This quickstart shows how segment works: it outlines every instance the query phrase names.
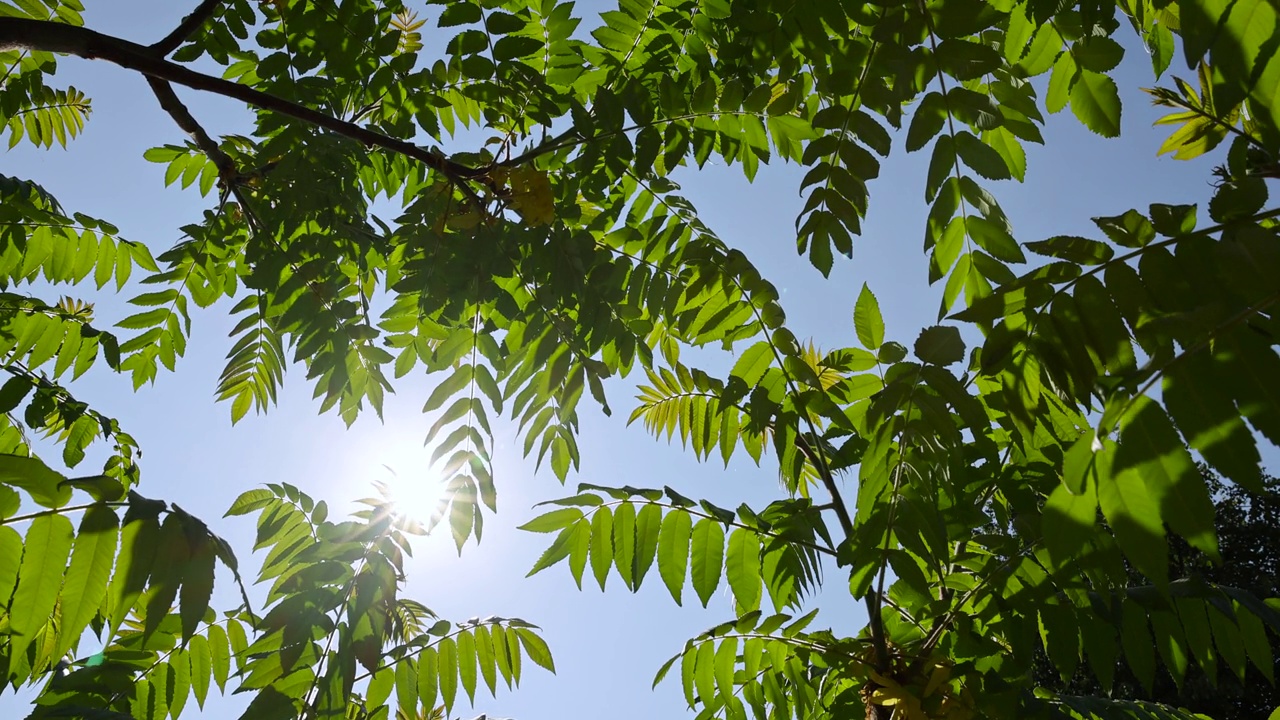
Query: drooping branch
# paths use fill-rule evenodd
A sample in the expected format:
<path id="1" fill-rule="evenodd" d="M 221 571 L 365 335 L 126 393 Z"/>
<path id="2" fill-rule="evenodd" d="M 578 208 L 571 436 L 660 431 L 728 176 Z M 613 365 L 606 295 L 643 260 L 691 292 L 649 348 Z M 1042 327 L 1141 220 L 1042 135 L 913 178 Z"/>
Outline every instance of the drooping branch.
<path id="1" fill-rule="evenodd" d="M 190 136 L 196 145 L 217 167 L 220 179 L 230 188 L 232 192 L 236 192 L 235 184 L 239 175 L 239 171 L 234 162 L 221 148 L 217 142 L 208 134 L 177 96 L 170 83 L 148 75 L 147 81 L 162 108 L 166 111 L 179 127 Z"/>
<path id="2" fill-rule="evenodd" d="M 475 168 L 457 163 L 432 150 L 370 130 L 324 113 L 241 84 L 198 72 L 158 56 L 154 49 L 88 29 L 62 23 L 18 18 L 0 18 L 0 52 L 12 50 L 39 51 L 66 54 L 86 59 L 103 60 L 157 79 L 238 100 L 254 107 L 288 116 L 354 140 L 367 146 L 383 148 L 418 161 L 459 183 L 484 176 L 488 168 Z"/>
<path id="3" fill-rule="evenodd" d="M 149 47 L 152 51 L 161 56 L 166 56 L 174 51 L 212 16 L 217 7 L 221 4 L 222 0 L 204 0 L 196 8 L 181 21 L 177 27 L 164 38 Z"/>

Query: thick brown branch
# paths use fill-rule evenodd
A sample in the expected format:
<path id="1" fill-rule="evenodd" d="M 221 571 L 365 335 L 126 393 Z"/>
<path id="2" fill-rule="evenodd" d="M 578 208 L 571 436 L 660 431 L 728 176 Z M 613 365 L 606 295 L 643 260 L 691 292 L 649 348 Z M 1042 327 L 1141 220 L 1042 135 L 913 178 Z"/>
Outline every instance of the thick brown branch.
<path id="1" fill-rule="evenodd" d="M 39 51 L 67 54 L 87 59 L 100 59 L 151 77 L 244 102 L 249 105 L 297 119 L 373 147 L 379 147 L 419 161 L 458 182 L 483 176 L 488 170 L 461 165 L 423 147 L 376 132 L 312 109 L 231 81 L 200 73 L 157 56 L 154 50 L 126 40 L 68 24 L 18 18 L 0 18 L 0 51 L 16 50 Z"/>
<path id="2" fill-rule="evenodd" d="M 181 21 L 177 27 L 164 38 L 149 48 L 159 56 L 166 56 L 173 52 L 211 17 L 222 0 L 204 0 L 196 8 Z"/>

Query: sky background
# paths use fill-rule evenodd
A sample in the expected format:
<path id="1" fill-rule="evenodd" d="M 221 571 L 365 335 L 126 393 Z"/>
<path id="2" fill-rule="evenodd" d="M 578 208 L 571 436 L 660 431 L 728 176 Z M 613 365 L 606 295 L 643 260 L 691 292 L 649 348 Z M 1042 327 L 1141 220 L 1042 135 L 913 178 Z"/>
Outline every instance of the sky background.
<path id="1" fill-rule="evenodd" d="M 636 375 L 606 386 L 615 415 L 606 418 L 588 402 L 581 404 L 581 471 L 562 488 L 547 468 L 535 474 L 532 460 L 524 460 L 510 426 L 497 425 L 494 452 L 500 514 L 487 518 L 483 543 L 467 545 L 460 560 L 446 529 L 415 544 L 406 593 L 450 620 L 492 615 L 524 618 L 540 626 L 556 658 L 556 677 L 528 665 L 521 688 L 493 699 L 479 694 L 474 712 L 462 700 L 453 713 L 547 720 L 604 712 L 616 720 L 691 717 L 676 681 L 649 690 L 654 671 L 692 635 L 732 615 L 731 601 L 721 590 L 704 611 L 688 591 L 684 608 L 676 607 L 655 574 L 636 595 L 625 590 L 615 575 L 603 595 L 593 583 L 578 592 L 564 563 L 527 580 L 524 575 L 551 539 L 514 530 L 537 513 L 533 503 L 570 494 L 576 482 L 673 488 L 732 507 L 744 501 L 758 508 L 781 496 L 770 456 L 759 469 L 740 454 L 726 470 L 717 462 L 701 466 L 689 454 L 627 426 Z M 257 568 L 252 557 L 253 518 L 220 518 L 239 492 L 265 482 L 288 482 L 337 508 L 371 493 L 370 480 L 390 478 L 383 464 L 411 483 L 431 479 L 422 440 L 432 420 L 419 412 L 435 381 L 416 373 L 399 380 L 381 421 L 370 411 L 348 430 L 335 414 L 320 415 L 301 367 L 287 375 L 278 406 L 265 416 L 250 415 L 232 428 L 228 405 L 212 401 L 232 326 L 224 305 L 195 313 L 188 349 L 177 370 L 134 393 L 129 379 L 98 366 L 70 389 L 121 424 L 143 446 L 141 494 L 174 502 L 205 520 L 236 547 L 242 567 Z M 828 281 L 795 253 L 794 219 L 803 202 L 796 192 L 802 172 L 795 166 L 764 167 L 753 185 L 737 169 L 714 165 L 679 177 L 705 222 L 730 245 L 741 248 L 780 289 L 792 331 L 826 348 L 854 344 L 851 308 L 864 281 L 875 291 L 885 315 L 888 338 L 910 345 L 920 329 L 935 322 L 942 284 L 929 288 L 923 254 L 925 151 L 907 155 L 899 143 L 871 187 L 871 209 L 852 261 L 839 258 Z M 40 182 L 70 211 L 84 212 L 116 223 L 125 237 L 146 243 L 156 255 L 181 239 L 180 226 L 197 221 L 210 200 L 163 185 L 164 167 L 142 160 L 145 149 L 186 139 L 155 102 L 141 76 L 104 63 L 62 58 L 54 87 L 73 85 L 92 97 L 94 110 L 84 134 L 64 150 L 41 151 L 26 143 L 0 156 L 0 173 Z M 1124 97 L 1123 140 L 1103 140 L 1080 126 L 1068 111 L 1050 118 L 1044 132 L 1048 147 L 1028 146 L 1028 182 L 983 183 L 994 191 L 1023 242 L 1065 233 L 1099 237 L 1089 218 L 1150 204 L 1207 201 L 1215 155 L 1189 163 L 1155 157 L 1165 133 L 1150 126 L 1160 114 L 1136 88 L 1153 83 L 1148 57 L 1132 41 L 1118 72 Z M 86 25 L 145 45 L 161 37 L 195 4 L 194 0 L 87 0 Z M 861 611 L 847 596 L 845 575 L 830 567 L 827 592 L 814 600 L 824 609 L 814 626 L 852 634 L 863 624 Z M 214 136 L 248 130 L 247 115 L 237 103 L 178 89 L 193 112 Z M 75 287 L 73 294 L 95 302 L 100 327 L 129 314 L 122 301 L 138 292 L 135 285 L 118 296 Z M 236 719 L 247 697 L 211 698 L 203 717 Z M 0 694 L 0 717 L 24 716 L 31 692 Z M 237 603 L 220 574 L 217 596 L 227 608 Z M 602 3 L 579 3 L 589 28 Z M 419 9 L 434 24 L 435 7 Z M 92 453 L 82 468 L 102 461 Z"/>

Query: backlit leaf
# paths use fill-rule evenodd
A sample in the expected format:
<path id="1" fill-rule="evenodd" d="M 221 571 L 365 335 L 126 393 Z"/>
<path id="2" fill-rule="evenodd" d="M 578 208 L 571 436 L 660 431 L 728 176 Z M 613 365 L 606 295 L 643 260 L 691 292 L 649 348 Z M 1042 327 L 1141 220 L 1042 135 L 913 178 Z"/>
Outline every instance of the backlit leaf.
<path id="1" fill-rule="evenodd" d="M 724 531 L 719 522 L 704 518 L 696 523 L 691 532 L 691 575 L 693 587 L 705 608 L 720 581 L 724 547 Z"/>
<path id="2" fill-rule="evenodd" d="M 690 515 L 684 512 L 674 511 L 668 512 L 662 523 L 659 535 L 657 556 L 660 575 L 678 606 L 681 602 L 688 568 L 692 522 Z"/>
<path id="3" fill-rule="evenodd" d="M 854 313 L 854 323 L 859 340 L 866 349 L 877 350 L 884 342 L 884 324 L 878 302 L 868 286 L 864 284 L 856 303 Z"/>

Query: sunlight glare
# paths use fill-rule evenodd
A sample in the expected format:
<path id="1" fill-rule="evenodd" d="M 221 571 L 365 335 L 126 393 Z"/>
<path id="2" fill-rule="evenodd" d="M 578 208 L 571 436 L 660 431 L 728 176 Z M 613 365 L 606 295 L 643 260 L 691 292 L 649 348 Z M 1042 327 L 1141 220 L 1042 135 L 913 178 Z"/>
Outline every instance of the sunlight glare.
<path id="1" fill-rule="evenodd" d="M 435 473 L 416 468 L 399 472 L 391 466 L 383 464 L 386 471 L 379 480 L 387 487 L 387 491 L 395 506 L 396 512 L 424 523 L 430 519 L 442 494 L 443 485 Z"/>
<path id="2" fill-rule="evenodd" d="M 386 493 L 394 503 L 397 512 L 423 523 L 428 522 L 435 510 L 443 492 L 443 483 L 436 468 L 430 466 L 428 453 L 410 443 L 395 443 L 395 449 L 385 448 L 373 457 L 381 466 L 380 471 L 373 473 L 374 480 L 386 488 Z"/>

